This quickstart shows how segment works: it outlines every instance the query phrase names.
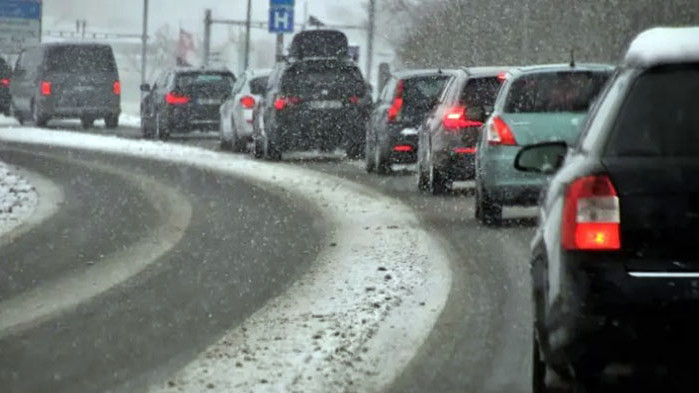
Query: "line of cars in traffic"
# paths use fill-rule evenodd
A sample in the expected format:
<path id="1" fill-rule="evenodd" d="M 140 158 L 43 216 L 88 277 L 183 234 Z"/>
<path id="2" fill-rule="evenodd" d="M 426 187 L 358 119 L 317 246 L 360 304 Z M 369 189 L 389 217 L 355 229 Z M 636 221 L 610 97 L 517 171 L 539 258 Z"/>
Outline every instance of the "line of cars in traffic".
<path id="1" fill-rule="evenodd" d="M 242 135 L 252 142 L 254 155 L 278 161 L 283 151 L 344 146 L 351 157 L 359 155 L 357 131 L 343 122 L 348 113 L 367 124 L 361 144 L 366 170 L 387 176 L 395 163 L 417 163 L 416 186 L 437 195 L 447 192 L 454 181 L 475 180 L 475 218 L 486 225 L 501 224 L 504 205 L 539 205 L 539 219 L 530 259 L 534 310 L 532 386 L 535 393 L 549 392 L 553 373 L 573 383 L 568 388 L 597 392 L 610 367 L 617 363 L 633 365 L 637 378 L 672 375 L 664 380 L 668 391 L 699 387 L 688 359 L 699 347 L 695 332 L 699 322 L 694 311 L 699 304 L 699 255 L 694 246 L 699 232 L 699 110 L 699 28 L 653 29 L 638 36 L 619 66 L 575 63 L 515 67 L 511 66 L 403 71 L 394 73 L 370 111 L 359 105 L 369 93 L 361 90 L 360 75 L 341 78 L 316 59 L 283 61 L 275 67 L 265 89 L 256 90 L 252 111 L 245 114 L 248 126 Z M 316 134 L 318 126 L 343 135 Z M 225 109 L 222 116 L 237 116 Z"/>

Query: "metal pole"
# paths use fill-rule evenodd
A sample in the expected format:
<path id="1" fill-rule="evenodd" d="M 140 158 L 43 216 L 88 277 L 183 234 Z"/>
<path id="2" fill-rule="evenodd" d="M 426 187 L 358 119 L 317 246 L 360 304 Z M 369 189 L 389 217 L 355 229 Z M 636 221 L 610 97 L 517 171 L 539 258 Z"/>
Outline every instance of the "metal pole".
<path id="1" fill-rule="evenodd" d="M 203 66 L 209 66 L 210 50 L 211 31 L 212 19 L 212 13 L 211 9 L 206 9 L 205 14 L 205 20 L 204 22 L 205 26 L 204 37 L 204 45 Z"/>
<path id="2" fill-rule="evenodd" d="M 141 79 L 141 84 L 146 84 L 147 59 L 148 30 L 148 18 L 149 4 L 149 0 L 144 0 L 143 7 L 143 18 L 142 43 L 142 50 Z"/>
<path id="3" fill-rule="evenodd" d="M 276 51 L 275 49 L 276 56 L 275 56 L 277 61 L 281 61 L 283 55 L 284 39 L 284 35 L 282 34 L 277 34 L 276 45 Z"/>
<path id="4" fill-rule="evenodd" d="M 367 53 L 366 72 L 367 80 L 371 84 L 372 76 L 373 59 L 374 51 L 375 22 L 376 12 L 376 0 L 369 0 L 369 23 L 367 37 Z"/>
<path id="5" fill-rule="evenodd" d="M 245 44 L 244 67 L 245 71 L 249 68 L 250 52 L 251 28 L 251 13 L 252 3 L 251 5 L 252 0 L 248 0 L 247 6 L 246 31 Z"/>

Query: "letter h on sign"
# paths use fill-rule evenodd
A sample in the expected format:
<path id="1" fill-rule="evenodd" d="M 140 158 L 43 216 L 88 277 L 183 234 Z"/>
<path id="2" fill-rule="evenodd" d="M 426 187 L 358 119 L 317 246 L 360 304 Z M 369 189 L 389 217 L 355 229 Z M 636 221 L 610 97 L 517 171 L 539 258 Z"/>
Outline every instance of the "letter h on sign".
<path id="1" fill-rule="evenodd" d="M 269 32 L 274 33 L 293 33 L 294 29 L 294 0 L 270 0 L 269 28 Z"/>

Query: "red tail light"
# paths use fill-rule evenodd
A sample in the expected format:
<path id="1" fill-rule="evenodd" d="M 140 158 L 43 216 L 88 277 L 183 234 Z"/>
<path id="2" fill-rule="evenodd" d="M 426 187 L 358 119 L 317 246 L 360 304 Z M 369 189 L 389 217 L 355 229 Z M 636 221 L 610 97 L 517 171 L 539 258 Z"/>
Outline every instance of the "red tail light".
<path id="1" fill-rule="evenodd" d="M 388 122 L 395 122 L 400 114 L 403 107 L 404 101 L 403 97 L 404 93 L 404 81 L 400 79 L 397 83 L 395 96 L 392 105 L 388 111 Z"/>
<path id="2" fill-rule="evenodd" d="M 457 130 L 470 127 L 478 127 L 483 126 L 481 122 L 470 120 L 466 117 L 466 108 L 462 106 L 447 109 L 444 115 L 443 120 L 443 125 L 446 130 L 451 131 Z"/>
<path id="3" fill-rule="evenodd" d="M 490 145 L 499 145 L 516 146 L 517 142 L 511 129 L 503 119 L 498 116 L 492 117 L 492 119 L 488 128 L 488 141 Z"/>
<path id="4" fill-rule="evenodd" d="M 178 93 L 173 92 L 169 92 L 165 97 L 166 103 L 169 105 L 184 105 L 189 103 L 190 99 L 188 96 L 182 95 Z"/>
<path id="5" fill-rule="evenodd" d="M 458 147 L 460 148 L 456 148 L 452 151 L 456 154 L 473 154 L 477 153 L 477 148 L 473 147 Z"/>
<path id="6" fill-rule="evenodd" d="M 245 96 L 240 99 L 241 106 L 245 109 L 252 109 L 255 105 L 255 100 L 253 97 L 249 96 Z"/>
<path id="7" fill-rule="evenodd" d="M 296 97 L 279 97 L 279 98 L 275 100 L 274 105 L 275 109 L 279 111 L 280 111 L 287 107 L 287 106 L 291 106 L 297 104 L 301 101 L 300 98 Z"/>
<path id="8" fill-rule="evenodd" d="M 113 84 L 113 93 L 118 96 L 121 95 L 122 91 L 121 81 L 115 81 Z"/>
<path id="9" fill-rule="evenodd" d="M 51 96 L 52 92 L 52 86 L 51 82 L 47 81 L 42 81 L 41 84 L 41 94 L 44 96 Z"/>
<path id="10" fill-rule="evenodd" d="M 574 181 L 567 190 L 564 204 L 562 232 L 562 244 L 565 250 L 619 250 L 621 246 L 620 225 L 620 208 L 618 195 L 610 178 L 606 175 L 599 175 L 580 178 Z"/>
<path id="11" fill-rule="evenodd" d="M 3 86 L 8 87 L 10 86 L 10 79 L 8 78 L 2 78 L 1 80 L 0 78 L 0 82 Z"/>
<path id="12" fill-rule="evenodd" d="M 503 71 L 504 72 L 500 72 L 497 76 L 498 81 L 501 81 L 499 82 L 504 83 L 506 81 L 508 73 Z"/>
<path id="13" fill-rule="evenodd" d="M 392 149 L 396 152 L 409 152 L 413 151 L 413 147 L 410 145 L 397 145 Z"/>
<path id="14" fill-rule="evenodd" d="M 354 95 L 352 96 L 350 96 L 349 101 L 353 104 L 358 104 L 359 102 L 359 97 Z"/>

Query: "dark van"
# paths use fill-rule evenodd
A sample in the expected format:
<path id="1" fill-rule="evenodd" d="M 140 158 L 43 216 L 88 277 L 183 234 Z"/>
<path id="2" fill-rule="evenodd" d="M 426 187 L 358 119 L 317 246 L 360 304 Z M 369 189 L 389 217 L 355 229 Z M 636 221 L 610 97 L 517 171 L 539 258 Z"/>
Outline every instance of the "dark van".
<path id="1" fill-rule="evenodd" d="M 45 127 L 49 120 L 56 118 L 79 118 L 84 128 L 90 128 L 96 119 L 104 119 L 107 128 L 117 128 L 120 111 L 121 86 L 116 63 L 112 49 L 109 45 L 93 43 L 48 43 L 23 50 L 17 61 L 11 85 L 12 101 L 12 109 L 15 117 L 21 124 L 26 120 L 33 120 L 38 127 Z"/>
<path id="2" fill-rule="evenodd" d="M 10 105 L 11 97 L 10 93 L 11 73 L 11 69 L 3 58 L 0 58 L 0 112 L 6 116 L 8 116 L 10 112 Z"/>

